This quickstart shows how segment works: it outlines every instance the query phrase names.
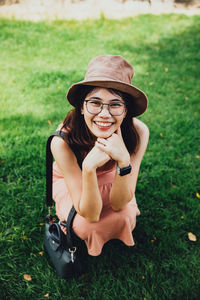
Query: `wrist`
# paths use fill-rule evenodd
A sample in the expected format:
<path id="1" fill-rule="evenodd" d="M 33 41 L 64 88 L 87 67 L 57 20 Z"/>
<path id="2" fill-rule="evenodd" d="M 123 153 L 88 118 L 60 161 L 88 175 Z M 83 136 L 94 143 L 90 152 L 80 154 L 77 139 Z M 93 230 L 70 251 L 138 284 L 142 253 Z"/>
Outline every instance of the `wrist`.
<path id="1" fill-rule="evenodd" d="M 117 162 L 118 167 L 120 168 L 124 168 L 130 165 L 130 154 L 129 157 L 125 158 L 124 159 Z"/>
<path id="2" fill-rule="evenodd" d="M 130 165 L 130 159 L 129 161 L 123 162 L 118 162 L 117 165 L 120 169 L 123 168 L 124 168 Z"/>
<path id="3" fill-rule="evenodd" d="M 84 161 L 83 160 L 82 169 L 82 170 L 88 173 L 91 173 L 96 172 L 96 167 Z"/>

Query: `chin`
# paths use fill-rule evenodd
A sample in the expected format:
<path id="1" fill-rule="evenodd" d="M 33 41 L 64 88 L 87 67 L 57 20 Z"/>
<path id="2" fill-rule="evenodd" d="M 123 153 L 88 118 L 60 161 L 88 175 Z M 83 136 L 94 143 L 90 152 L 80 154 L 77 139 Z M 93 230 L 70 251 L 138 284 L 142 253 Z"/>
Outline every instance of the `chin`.
<path id="1" fill-rule="evenodd" d="M 110 137 L 114 132 L 104 132 L 96 134 L 95 135 L 95 136 L 101 138 L 105 138 L 105 139 Z"/>

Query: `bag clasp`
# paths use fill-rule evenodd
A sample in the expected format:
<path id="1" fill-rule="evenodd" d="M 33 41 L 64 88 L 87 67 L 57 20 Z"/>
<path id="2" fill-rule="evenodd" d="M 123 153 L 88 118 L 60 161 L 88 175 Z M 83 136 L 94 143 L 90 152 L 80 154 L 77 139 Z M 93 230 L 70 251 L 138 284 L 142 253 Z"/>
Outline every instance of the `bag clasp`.
<path id="1" fill-rule="evenodd" d="M 75 247 L 74 247 L 70 249 L 69 247 L 69 251 L 71 255 L 71 260 L 73 264 L 74 262 L 74 253 L 76 252 L 77 248 Z"/>

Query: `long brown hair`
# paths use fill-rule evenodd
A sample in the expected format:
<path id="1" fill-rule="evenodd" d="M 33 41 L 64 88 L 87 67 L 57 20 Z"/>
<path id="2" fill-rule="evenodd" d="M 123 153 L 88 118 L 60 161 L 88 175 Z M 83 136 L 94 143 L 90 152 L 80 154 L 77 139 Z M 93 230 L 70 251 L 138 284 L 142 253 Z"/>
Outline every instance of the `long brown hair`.
<path id="1" fill-rule="evenodd" d="M 91 133 L 86 124 L 83 116 L 81 113 L 81 109 L 85 98 L 91 91 L 98 87 L 86 86 L 82 86 L 79 90 L 79 99 L 77 99 L 75 108 L 70 111 L 65 118 L 63 122 L 63 128 L 67 129 L 68 135 L 67 133 L 66 141 L 71 148 L 77 147 L 80 151 L 89 152 L 94 145 L 97 138 Z M 113 94 L 117 94 L 125 101 L 127 109 L 127 113 L 121 125 L 121 130 L 123 139 L 126 146 L 130 154 L 136 152 L 139 142 L 139 136 L 135 127 L 132 120 L 132 116 L 130 115 L 130 111 L 129 107 L 131 106 L 132 102 L 131 96 L 123 92 L 113 89 L 107 89 Z"/>

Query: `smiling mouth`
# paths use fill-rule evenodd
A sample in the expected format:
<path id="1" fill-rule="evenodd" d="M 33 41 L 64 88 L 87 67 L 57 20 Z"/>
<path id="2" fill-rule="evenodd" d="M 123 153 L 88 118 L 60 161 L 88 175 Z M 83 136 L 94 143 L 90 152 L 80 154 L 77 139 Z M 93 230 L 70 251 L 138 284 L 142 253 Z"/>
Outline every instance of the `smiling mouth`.
<path id="1" fill-rule="evenodd" d="M 108 127 L 110 127 L 115 123 L 109 122 L 102 122 L 94 121 L 95 124 L 99 127 L 106 127 L 104 128 Z"/>

